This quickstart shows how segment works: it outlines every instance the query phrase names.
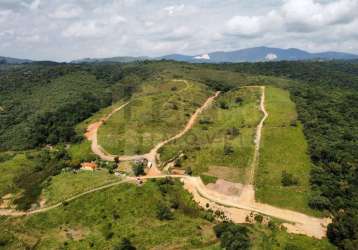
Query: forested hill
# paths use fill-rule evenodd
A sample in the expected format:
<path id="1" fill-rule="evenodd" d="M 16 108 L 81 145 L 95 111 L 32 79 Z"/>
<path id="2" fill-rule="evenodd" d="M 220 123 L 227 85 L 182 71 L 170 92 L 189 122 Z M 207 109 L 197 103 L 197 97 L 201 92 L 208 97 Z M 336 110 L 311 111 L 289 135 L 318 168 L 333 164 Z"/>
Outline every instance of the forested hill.
<path id="1" fill-rule="evenodd" d="M 84 66 L 78 65 L 39 63 L 12 67 L 2 70 L 0 77 L 0 151 L 11 149 L 15 150 L 32 148 L 47 144 L 56 144 L 62 142 L 73 142 L 80 139 L 74 132 L 74 125 L 88 117 L 93 113 L 103 107 L 110 105 L 112 101 L 130 94 L 131 87 L 126 88 L 126 82 L 130 81 L 132 87 L 136 85 L 136 79 L 130 79 L 131 74 L 139 75 L 128 66 L 123 69 L 121 65 L 88 65 Z M 128 81 L 123 77 L 125 70 L 126 74 Z M 123 80 L 120 85 L 119 79 Z"/>
<path id="2" fill-rule="evenodd" d="M 315 193 L 310 200 L 310 206 L 317 209 L 324 210 L 328 209 L 334 216 L 333 224 L 328 226 L 328 236 L 333 243 L 338 245 L 340 249 L 356 249 L 358 241 L 358 124 L 358 62 L 288 62 L 245 64 L 217 65 L 212 67 L 226 70 L 256 74 L 280 76 L 296 80 L 289 87 L 291 95 L 296 104 L 299 118 L 303 122 L 305 135 L 308 140 L 311 158 L 314 165 L 311 175 L 311 184 Z"/>

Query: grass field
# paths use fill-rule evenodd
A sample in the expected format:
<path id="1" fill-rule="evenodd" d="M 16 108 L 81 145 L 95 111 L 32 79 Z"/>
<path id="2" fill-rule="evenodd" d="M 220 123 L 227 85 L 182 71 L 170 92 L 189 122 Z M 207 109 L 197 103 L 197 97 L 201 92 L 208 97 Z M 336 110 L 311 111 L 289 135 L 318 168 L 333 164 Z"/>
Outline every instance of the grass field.
<path id="1" fill-rule="evenodd" d="M 310 194 L 309 173 L 310 175 L 311 164 L 307 150 L 307 143 L 303 134 L 301 125 L 298 120 L 294 103 L 290 100 L 289 93 L 285 90 L 272 87 L 266 87 L 266 108 L 269 114 L 268 118 L 264 125 L 259 164 L 256 173 L 255 188 L 256 186 L 256 197 L 258 201 L 266 203 L 280 207 L 287 208 L 315 215 L 320 213 L 308 207 L 308 198 Z M 292 175 L 299 180 L 298 185 L 288 186 L 284 187 L 281 182 L 282 174 L 283 170 Z"/>
<path id="2" fill-rule="evenodd" d="M 42 191 L 42 195 L 46 202 L 46 206 L 50 205 L 55 204 L 62 201 L 75 195 L 97 187 L 117 181 L 120 179 L 112 174 L 109 174 L 107 170 L 103 169 L 94 172 L 88 171 L 81 171 L 77 173 L 69 172 L 64 172 L 59 175 L 52 177 L 50 182 L 48 186 Z"/>
<path id="3" fill-rule="evenodd" d="M 80 143 L 76 144 L 71 144 L 68 149 L 68 151 L 73 161 L 78 163 L 81 162 L 90 161 L 96 158 L 96 155 L 92 152 L 91 147 L 91 142 L 85 139 Z"/>
<path id="4" fill-rule="evenodd" d="M 131 184 L 124 184 L 84 196 L 65 205 L 47 212 L 26 217 L 12 218 L 1 217 L 0 222 L 4 230 L 0 233 L 0 240 L 4 249 L 34 249 L 39 250 L 46 249 L 113 249 L 124 238 L 129 238 L 134 246 L 138 249 L 188 249 L 217 250 L 221 249 L 213 231 L 214 223 L 203 219 L 207 213 L 200 210 L 189 194 L 183 190 L 180 183 L 166 184 L 158 180 L 148 182 L 141 187 Z M 289 234 L 277 228 L 273 230 L 265 226 L 256 224 L 250 227 L 252 249 L 301 249 L 326 250 L 335 249 L 325 240 L 315 240 L 309 237 Z M 174 200 L 177 207 L 172 209 L 173 215 L 172 220 L 161 220 L 157 218 L 157 203 L 173 204 Z"/>
<path id="5" fill-rule="evenodd" d="M 111 249 L 125 237 L 129 238 L 138 249 L 170 249 L 174 247 L 182 249 L 198 249 L 207 247 L 217 242 L 212 229 L 213 224 L 201 218 L 201 213 L 191 199 L 188 193 L 184 192 L 179 183 L 170 186 L 160 185 L 152 181 L 147 183 L 142 187 L 137 187 L 132 184 L 125 184 L 103 191 L 91 194 L 71 202 L 66 206 L 54 209 L 46 213 L 23 218 L 15 218 L 1 223 L 7 230 L 2 233 L 2 238 L 8 238 L 7 249 L 25 249 L 26 246 L 30 248 L 36 245 L 36 249 Z M 174 216 L 172 220 L 159 220 L 156 215 L 158 202 L 169 202 L 174 199 L 179 203 L 179 207 L 173 210 Z"/>
<path id="6" fill-rule="evenodd" d="M 120 111 L 114 114 L 99 130 L 99 144 L 108 152 L 114 154 L 139 154 L 147 152 L 157 143 L 176 134 L 183 128 L 193 112 L 212 94 L 204 85 L 197 83 L 170 80 L 166 81 L 156 81 L 141 85 L 142 89 L 138 93 L 132 97 L 130 104 Z"/>
<path id="7" fill-rule="evenodd" d="M 160 155 L 163 162 L 183 152 L 186 157 L 181 163 L 182 168 L 192 167 L 193 175 L 199 175 L 203 174 L 220 178 L 230 181 L 246 183 L 247 178 L 246 174 L 252 158 L 254 145 L 253 143 L 255 128 L 261 116 L 258 106 L 260 91 L 256 88 L 243 88 L 243 89 L 232 91 L 219 96 L 214 105 L 200 116 L 198 121 L 191 131 L 181 138 L 168 144 L 161 149 Z"/>

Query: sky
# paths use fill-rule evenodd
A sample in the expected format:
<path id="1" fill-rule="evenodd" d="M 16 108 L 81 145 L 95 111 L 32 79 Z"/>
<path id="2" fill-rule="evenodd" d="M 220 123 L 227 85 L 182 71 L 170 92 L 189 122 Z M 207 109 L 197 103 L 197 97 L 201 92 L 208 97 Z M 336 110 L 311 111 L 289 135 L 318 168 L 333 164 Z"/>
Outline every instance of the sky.
<path id="1" fill-rule="evenodd" d="M 120 56 L 157 56 L 175 53 L 194 55 L 217 51 L 227 51 L 258 46 L 265 46 L 285 48 L 300 48 L 311 52 L 334 51 L 350 52 L 358 54 L 358 0 L 181 0 L 15 0 L 0 0 L 0 56 L 46 60 L 66 61 L 89 57 L 94 58 Z"/>

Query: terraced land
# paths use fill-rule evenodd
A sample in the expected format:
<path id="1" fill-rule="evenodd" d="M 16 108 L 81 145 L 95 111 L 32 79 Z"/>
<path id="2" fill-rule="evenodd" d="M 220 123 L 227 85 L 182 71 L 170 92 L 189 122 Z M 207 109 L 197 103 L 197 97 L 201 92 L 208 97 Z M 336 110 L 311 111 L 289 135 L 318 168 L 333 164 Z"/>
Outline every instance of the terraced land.
<path id="1" fill-rule="evenodd" d="M 288 91 L 273 87 L 266 87 L 266 108 L 269 116 L 264 125 L 260 155 L 259 165 L 256 171 L 255 185 L 256 191 L 256 199 L 260 202 L 265 203 L 284 208 L 288 208 L 294 210 L 314 215 L 319 215 L 319 212 L 313 210 L 308 207 L 308 198 L 310 194 L 309 176 L 311 167 L 311 164 L 308 153 L 307 143 L 304 136 L 301 123 L 297 119 L 297 115 L 295 105 L 290 99 Z M 288 174 L 292 174 L 295 179 L 298 179 L 298 185 L 283 186 L 282 181 L 283 170 Z"/>
<path id="2" fill-rule="evenodd" d="M 261 117 L 258 105 L 259 105 L 260 92 L 258 88 L 245 88 L 228 92 L 218 97 L 213 106 L 201 115 L 196 125 L 185 136 L 166 145 L 160 151 L 160 159 L 164 162 L 181 154 L 185 155 L 180 162 L 180 168 L 185 169 L 189 166 L 192 170 L 194 175 L 202 175 L 204 180 L 209 181 L 219 178 L 234 182 L 246 183 L 254 148 L 254 142 L 255 128 Z"/>
<path id="3" fill-rule="evenodd" d="M 172 80 L 158 83 L 144 84 L 140 92 L 134 96 L 132 98 L 127 106 L 112 116 L 99 130 L 99 143 L 109 154 L 124 155 L 129 155 L 146 153 L 156 144 L 178 133 L 185 125 L 194 111 L 213 93 L 204 86 L 198 83 L 193 83 L 182 80 Z"/>

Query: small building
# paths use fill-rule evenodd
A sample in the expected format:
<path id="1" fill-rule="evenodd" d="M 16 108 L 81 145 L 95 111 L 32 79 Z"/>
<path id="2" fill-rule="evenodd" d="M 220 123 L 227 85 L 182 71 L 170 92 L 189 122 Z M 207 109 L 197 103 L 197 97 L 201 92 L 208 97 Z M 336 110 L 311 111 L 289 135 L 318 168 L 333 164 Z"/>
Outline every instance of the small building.
<path id="1" fill-rule="evenodd" d="M 81 163 L 81 170 L 92 171 L 96 170 L 97 168 L 97 166 L 95 162 L 85 162 Z"/>

